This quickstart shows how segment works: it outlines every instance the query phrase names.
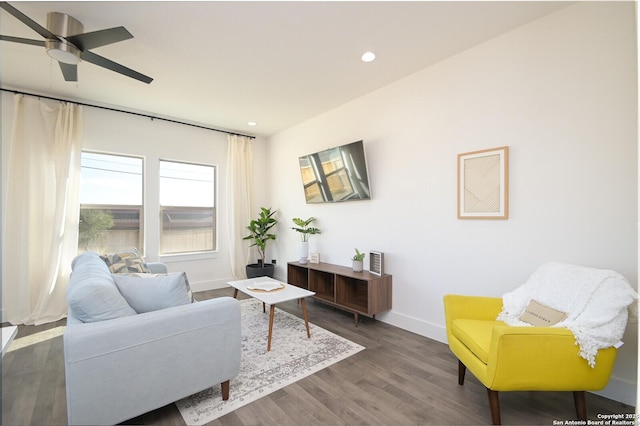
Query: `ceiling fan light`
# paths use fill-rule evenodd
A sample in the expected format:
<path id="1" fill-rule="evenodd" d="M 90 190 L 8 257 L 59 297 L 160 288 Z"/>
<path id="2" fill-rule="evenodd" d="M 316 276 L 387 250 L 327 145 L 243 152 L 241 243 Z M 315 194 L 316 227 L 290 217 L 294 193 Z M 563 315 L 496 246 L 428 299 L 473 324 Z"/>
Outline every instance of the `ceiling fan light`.
<path id="1" fill-rule="evenodd" d="M 63 38 L 82 33 L 84 29 L 83 25 L 76 19 L 71 16 L 62 13 L 54 12 L 50 12 L 47 16 L 47 29 L 54 34 Z M 58 61 L 66 64 L 75 65 L 80 62 L 80 55 L 81 51 L 75 46 L 61 39 L 49 39 L 45 41 L 46 52 L 49 56 Z"/>
<path id="2" fill-rule="evenodd" d="M 63 42 L 59 40 L 46 40 L 45 45 L 47 54 L 52 58 L 60 62 L 73 65 L 80 63 L 80 50 L 74 46 L 68 43 Z"/>

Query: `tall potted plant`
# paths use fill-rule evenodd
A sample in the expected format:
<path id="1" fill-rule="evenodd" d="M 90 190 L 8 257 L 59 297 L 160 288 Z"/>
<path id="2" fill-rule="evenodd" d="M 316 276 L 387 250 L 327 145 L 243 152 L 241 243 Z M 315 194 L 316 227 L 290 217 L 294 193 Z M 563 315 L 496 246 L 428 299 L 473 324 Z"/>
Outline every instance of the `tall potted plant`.
<path id="1" fill-rule="evenodd" d="M 250 234 L 242 239 L 252 241 L 250 247 L 256 246 L 259 257 L 257 264 L 250 264 L 246 266 L 246 272 L 248 278 L 263 276 L 273 277 L 274 271 L 274 265 L 265 263 L 266 248 L 268 241 L 276 239 L 276 235 L 269 232 L 277 223 L 277 220 L 273 217 L 277 211 L 271 211 L 271 208 L 267 208 L 261 207 L 259 217 L 250 221 L 250 223 L 246 228 Z"/>
<path id="2" fill-rule="evenodd" d="M 319 234 L 322 232 L 316 227 L 311 227 L 310 224 L 316 219 L 313 217 L 304 220 L 300 218 L 294 218 L 292 219 L 296 227 L 290 228 L 300 233 L 301 237 L 300 256 L 299 263 L 304 264 L 308 263 L 308 240 L 310 235 Z"/>

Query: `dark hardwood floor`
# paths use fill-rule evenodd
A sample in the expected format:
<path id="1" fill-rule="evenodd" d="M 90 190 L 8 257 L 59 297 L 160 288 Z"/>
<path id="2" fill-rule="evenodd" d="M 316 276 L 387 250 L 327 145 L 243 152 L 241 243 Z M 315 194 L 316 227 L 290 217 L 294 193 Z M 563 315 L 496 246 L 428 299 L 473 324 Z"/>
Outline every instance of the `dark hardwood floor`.
<path id="1" fill-rule="evenodd" d="M 361 317 L 359 326 L 355 327 L 352 315 L 316 302 L 307 303 L 310 322 L 365 346 L 365 350 L 214 421 L 208 425 L 466 425 L 491 424 L 486 390 L 471 374 L 467 374 L 464 387 L 457 384 L 457 361 L 446 345 L 369 318 Z M 63 425 L 67 423 L 62 338 L 60 334 L 65 320 L 37 327 L 20 325 L 14 348 L 2 358 L 2 425 Z M 576 419 L 571 392 L 507 392 L 500 394 L 503 424 L 532 425 L 554 425 L 554 420 L 561 421 Z M 185 425 L 175 405 L 171 404 L 131 420 L 125 424 L 165 425 Z M 634 413 L 634 407 L 587 393 L 588 419 L 597 420 L 597 414 Z M 232 294 L 232 288 L 196 293 L 198 300 Z M 300 307 L 294 301 L 278 307 L 301 317 Z M 30 340 L 42 336 L 49 338 L 29 345 Z"/>

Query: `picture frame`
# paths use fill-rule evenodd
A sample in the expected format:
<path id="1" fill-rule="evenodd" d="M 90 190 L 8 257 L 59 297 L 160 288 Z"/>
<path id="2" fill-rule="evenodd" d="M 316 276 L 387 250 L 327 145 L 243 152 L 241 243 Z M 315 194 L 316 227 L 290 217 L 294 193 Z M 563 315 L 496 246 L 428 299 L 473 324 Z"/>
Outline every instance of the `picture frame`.
<path id="1" fill-rule="evenodd" d="M 321 263 L 320 262 L 320 256 L 318 252 L 314 252 L 310 253 L 310 263 L 315 264 Z"/>
<path id="2" fill-rule="evenodd" d="M 369 254 L 370 263 L 369 270 L 372 274 L 381 275 L 384 273 L 384 265 L 383 267 L 384 259 L 384 255 L 382 252 L 372 251 Z"/>
<path id="3" fill-rule="evenodd" d="M 508 181 L 509 165 L 508 156 L 509 150 L 508 146 L 458 154 L 458 219 L 508 219 L 509 212 L 508 193 Z"/>

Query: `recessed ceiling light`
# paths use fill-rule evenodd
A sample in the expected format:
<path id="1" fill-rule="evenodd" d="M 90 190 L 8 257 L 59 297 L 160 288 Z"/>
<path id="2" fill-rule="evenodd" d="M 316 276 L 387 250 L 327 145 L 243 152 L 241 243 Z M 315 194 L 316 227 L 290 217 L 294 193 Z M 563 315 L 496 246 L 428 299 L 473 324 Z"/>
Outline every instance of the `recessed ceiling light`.
<path id="1" fill-rule="evenodd" d="M 248 125 L 251 126 L 255 126 L 258 124 L 256 123 L 257 122 L 252 121 L 248 122 Z"/>
<path id="2" fill-rule="evenodd" d="M 372 62 L 374 59 L 375 61 L 376 56 L 373 52 L 367 52 L 363 54 L 361 58 L 363 62 Z"/>

